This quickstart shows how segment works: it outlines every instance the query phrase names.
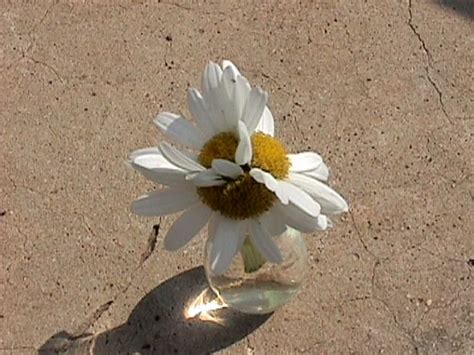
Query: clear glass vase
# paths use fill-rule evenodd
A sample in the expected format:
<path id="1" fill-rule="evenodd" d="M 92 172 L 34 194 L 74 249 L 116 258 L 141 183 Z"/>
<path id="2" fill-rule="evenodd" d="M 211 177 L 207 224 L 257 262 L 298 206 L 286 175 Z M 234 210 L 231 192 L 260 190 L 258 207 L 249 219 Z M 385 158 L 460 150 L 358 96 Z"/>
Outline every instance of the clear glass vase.
<path id="1" fill-rule="evenodd" d="M 258 314 L 263 314 L 272 312 L 289 301 L 297 292 L 302 284 L 307 267 L 307 253 L 304 239 L 300 232 L 291 228 L 287 228 L 286 232 L 273 238 L 282 255 L 284 261 L 280 264 L 275 264 L 265 261 L 247 238 L 240 252 L 235 255 L 227 271 L 221 275 L 217 275 L 212 272 L 210 266 L 210 253 L 212 246 L 212 241 L 208 239 L 206 244 L 205 269 L 209 285 L 225 304 L 243 313 Z"/>

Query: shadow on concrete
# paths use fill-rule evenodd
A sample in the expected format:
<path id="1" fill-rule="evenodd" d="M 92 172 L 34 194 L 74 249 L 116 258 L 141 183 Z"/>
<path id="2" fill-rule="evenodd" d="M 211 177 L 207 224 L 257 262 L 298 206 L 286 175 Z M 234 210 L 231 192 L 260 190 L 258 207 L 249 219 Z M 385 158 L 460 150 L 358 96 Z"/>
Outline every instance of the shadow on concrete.
<path id="1" fill-rule="evenodd" d="M 136 305 L 127 322 L 115 328 L 96 335 L 89 334 L 78 337 L 74 337 L 64 332 L 60 332 L 49 339 L 39 350 L 39 354 L 55 354 L 59 353 L 78 354 L 131 354 L 135 353 L 146 354 L 208 354 L 227 347 L 245 337 L 265 322 L 272 315 L 248 315 L 225 309 L 213 311 L 205 321 L 198 318 L 187 319 L 186 312 L 188 305 L 207 289 L 207 283 L 203 267 L 198 267 L 182 273 L 166 281 L 151 291 Z"/>
<path id="2" fill-rule="evenodd" d="M 454 11 L 458 12 L 467 17 L 471 19 L 474 19 L 474 0 L 435 0 L 436 3 L 442 6 L 449 8 Z"/>

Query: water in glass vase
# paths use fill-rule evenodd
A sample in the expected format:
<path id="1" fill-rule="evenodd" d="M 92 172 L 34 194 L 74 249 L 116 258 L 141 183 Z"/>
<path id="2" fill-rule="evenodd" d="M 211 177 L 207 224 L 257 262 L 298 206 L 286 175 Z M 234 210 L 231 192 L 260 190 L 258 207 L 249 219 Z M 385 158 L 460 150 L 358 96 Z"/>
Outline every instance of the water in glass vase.
<path id="1" fill-rule="evenodd" d="M 244 244 L 240 253 L 236 254 L 228 270 L 222 275 L 214 275 L 210 268 L 209 256 L 213 241 L 208 240 L 206 247 L 206 258 L 205 267 L 208 280 L 211 287 L 227 305 L 244 313 L 259 314 L 269 313 L 288 302 L 298 291 L 303 281 L 307 265 L 307 254 L 304 240 L 300 232 L 288 227 L 285 233 L 273 238 L 280 250 L 283 258 L 282 264 L 273 264 L 265 261 L 254 248 L 248 238 Z"/>

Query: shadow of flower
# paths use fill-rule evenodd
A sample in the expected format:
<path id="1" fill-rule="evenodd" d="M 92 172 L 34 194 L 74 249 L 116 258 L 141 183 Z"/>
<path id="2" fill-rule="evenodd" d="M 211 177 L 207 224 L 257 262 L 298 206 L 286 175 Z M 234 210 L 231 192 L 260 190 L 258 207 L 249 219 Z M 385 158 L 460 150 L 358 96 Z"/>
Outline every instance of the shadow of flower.
<path id="1" fill-rule="evenodd" d="M 203 267 L 198 267 L 182 273 L 166 281 L 147 294 L 135 307 L 126 323 L 112 329 L 96 335 L 87 335 L 79 338 L 73 337 L 65 332 L 60 332 L 49 339 L 39 350 L 39 354 L 56 354 L 61 351 L 70 354 L 82 354 L 86 353 L 101 354 L 129 354 L 133 353 L 148 354 L 165 354 L 178 353 L 207 354 L 227 347 L 248 335 L 266 321 L 272 315 L 247 315 L 225 308 L 213 311 L 205 321 L 201 318 L 194 318 L 188 319 L 186 312 L 189 305 L 207 289 L 207 283 Z"/>
<path id="2" fill-rule="evenodd" d="M 460 13 L 469 18 L 474 19 L 474 2 L 471 0 L 439 0 L 438 4 L 449 8 Z"/>

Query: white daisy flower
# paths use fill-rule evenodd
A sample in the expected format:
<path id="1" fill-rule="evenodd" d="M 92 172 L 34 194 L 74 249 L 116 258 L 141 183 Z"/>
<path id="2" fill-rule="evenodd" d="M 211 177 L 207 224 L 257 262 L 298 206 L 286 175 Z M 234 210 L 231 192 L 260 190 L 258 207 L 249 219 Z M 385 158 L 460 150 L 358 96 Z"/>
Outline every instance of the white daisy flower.
<path id="1" fill-rule="evenodd" d="M 166 142 L 160 143 L 158 147 L 138 150 L 129 156 L 129 163 L 147 178 L 165 187 L 141 197 L 132 204 L 132 212 L 146 216 L 161 216 L 184 211 L 168 231 L 163 244 L 167 250 L 175 250 L 184 246 L 209 222 L 208 235 L 213 241 L 211 255 L 211 269 L 216 274 L 224 273 L 247 237 L 260 254 L 269 262 L 280 263 L 283 257 L 271 236 L 282 234 L 288 226 L 307 233 L 333 226 L 327 215 L 342 213 L 348 210 L 347 202 L 336 192 L 324 183 L 328 178 L 329 172 L 321 157 L 313 151 L 289 155 L 281 142 L 274 138 L 274 119 L 267 105 L 268 94 L 259 88 L 252 88 L 247 80 L 230 61 L 223 61 L 222 67 L 210 61 L 203 72 L 201 93 L 195 89 L 189 89 L 187 100 L 189 109 L 195 120 L 195 125 L 178 115 L 166 112 L 158 115 L 153 121 L 169 138 L 195 152 L 183 152 Z"/>

